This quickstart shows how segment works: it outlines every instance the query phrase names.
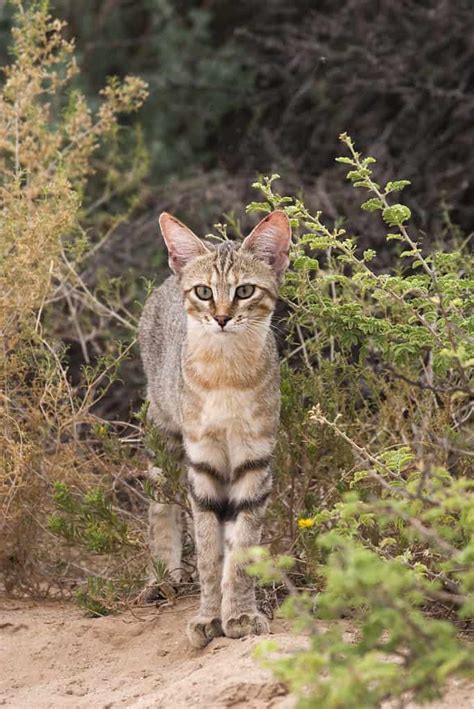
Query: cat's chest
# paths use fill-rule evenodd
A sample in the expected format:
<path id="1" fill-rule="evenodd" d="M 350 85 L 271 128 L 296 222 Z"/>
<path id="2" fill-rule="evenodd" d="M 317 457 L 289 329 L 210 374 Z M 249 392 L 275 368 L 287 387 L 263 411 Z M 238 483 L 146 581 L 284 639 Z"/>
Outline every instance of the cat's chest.
<path id="1" fill-rule="evenodd" d="M 201 405 L 197 417 L 202 428 L 233 428 L 244 429 L 252 425 L 252 420 L 254 416 L 255 400 L 255 395 L 254 391 L 248 389 L 244 390 L 239 390 L 235 388 L 225 388 L 208 392 L 201 398 Z"/>

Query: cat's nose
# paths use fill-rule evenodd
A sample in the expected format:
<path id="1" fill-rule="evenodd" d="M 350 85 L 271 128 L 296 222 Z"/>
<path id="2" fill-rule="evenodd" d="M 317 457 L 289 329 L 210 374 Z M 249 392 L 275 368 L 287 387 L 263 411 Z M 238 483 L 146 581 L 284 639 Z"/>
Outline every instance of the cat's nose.
<path id="1" fill-rule="evenodd" d="M 213 317 L 218 323 L 221 327 L 223 330 L 227 322 L 231 320 L 231 316 L 226 314 L 221 315 L 217 314 Z"/>

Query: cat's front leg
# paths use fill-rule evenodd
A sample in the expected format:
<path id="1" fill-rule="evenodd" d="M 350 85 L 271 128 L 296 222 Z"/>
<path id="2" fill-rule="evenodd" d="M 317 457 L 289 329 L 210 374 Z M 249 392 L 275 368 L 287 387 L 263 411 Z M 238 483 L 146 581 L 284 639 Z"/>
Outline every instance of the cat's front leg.
<path id="1" fill-rule="evenodd" d="M 245 550 L 260 543 L 264 515 L 271 489 L 271 474 L 267 460 L 251 461 L 253 467 L 242 471 L 238 481 L 232 487 L 229 508 L 232 512 L 232 519 L 226 522 L 225 533 L 225 558 L 222 585 L 222 619 L 224 632 L 227 637 L 238 638 L 248 635 L 260 635 L 269 632 L 269 624 L 267 619 L 257 611 L 254 580 L 246 573 L 244 556 Z"/>
<path id="2" fill-rule="evenodd" d="M 221 619 L 221 586 L 223 555 L 223 531 L 220 512 L 222 504 L 219 487 L 207 479 L 207 474 L 190 467 L 188 475 L 189 494 L 193 513 L 198 568 L 200 583 L 200 608 L 197 616 L 192 619 L 188 626 L 188 636 L 192 645 L 197 648 L 201 648 L 208 644 L 214 637 L 223 635 Z"/>

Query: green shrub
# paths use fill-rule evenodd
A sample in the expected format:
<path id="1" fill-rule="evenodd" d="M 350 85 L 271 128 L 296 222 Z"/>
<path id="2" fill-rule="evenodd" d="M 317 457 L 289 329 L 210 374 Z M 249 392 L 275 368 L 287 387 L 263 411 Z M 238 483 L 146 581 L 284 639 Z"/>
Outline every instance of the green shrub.
<path id="1" fill-rule="evenodd" d="M 387 699 L 415 697 L 418 702 L 437 698 L 447 679 L 454 674 L 466 674 L 474 669 L 470 648 L 457 639 L 455 625 L 447 621 L 427 617 L 422 608 L 435 587 L 420 574 L 416 574 L 400 560 L 385 559 L 356 541 L 332 532 L 319 537 L 319 547 L 330 554 L 321 570 L 325 580 L 325 589 L 315 599 L 308 594 L 292 595 L 283 606 L 285 616 L 294 619 L 299 630 L 310 631 L 306 648 L 303 640 L 301 650 L 286 657 L 267 660 L 278 647 L 272 640 L 261 644 L 257 654 L 273 671 L 299 695 L 301 707 L 337 709 L 348 707 L 378 707 Z M 315 620 L 315 611 L 318 618 L 331 621 L 328 626 Z M 338 620 L 349 615 L 356 621 L 351 623 Z M 261 570 L 261 562 L 255 566 Z"/>
<path id="2" fill-rule="evenodd" d="M 403 698 L 409 690 L 420 701 L 437 695 L 450 674 L 473 669 L 472 657 L 456 636 L 456 623 L 473 616 L 474 596 L 474 487 L 469 416 L 472 412 L 474 348 L 473 329 L 474 258 L 456 234 L 446 248 L 427 253 L 409 231 L 410 209 L 393 199 L 409 184 L 404 179 L 378 185 L 373 174 L 374 158 L 360 156 L 346 134 L 340 136 L 350 155 L 337 160 L 350 168 L 347 177 L 355 188 L 370 193 L 361 206 L 391 228 L 386 238 L 394 265 L 390 270 L 379 271 L 374 250 L 361 252 L 355 239 L 339 223 L 328 229 L 320 213 L 310 214 L 300 199 L 279 196 L 272 188 L 277 175 L 256 182 L 266 201 L 249 205 L 249 209 L 267 212 L 275 208 L 285 209 L 297 234 L 284 293 L 290 309 L 289 352 L 283 382 L 282 432 L 277 453 L 277 509 L 289 508 L 296 517 L 291 539 L 298 556 L 292 574 L 322 593 L 299 595 L 294 588 L 284 611 L 311 629 L 310 648 L 273 664 L 278 674 L 300 694 L 302 707 L 379 706 L 383 698 Z M 357 639 L 349 643 L 338 628 L 321 635 L 312 612 L 321 617 L 356 617 L 361 623 Z M 252 571 L 275 575 L 283 582 L 282 575 L 267 559 L 256 564 Z M 447 613 L 449 620 L 439 621 L 423 611 Z"/>
<path id="3" fill-rule="evenodd" d="M 100 488 L 91 488 L 81 497 L 74 495 L 64 482 L 55 482 L 53 497 L 57 512 L 50 516 L 48 520 L 48 527 L 53 533 L 61 536 L 70 544 L 84 547 L 89 551 L 96 553 L 113 553 L 127 546 L 134 550 L 138 545 L 127 525 L 114 508 L 111 501 Z"/>

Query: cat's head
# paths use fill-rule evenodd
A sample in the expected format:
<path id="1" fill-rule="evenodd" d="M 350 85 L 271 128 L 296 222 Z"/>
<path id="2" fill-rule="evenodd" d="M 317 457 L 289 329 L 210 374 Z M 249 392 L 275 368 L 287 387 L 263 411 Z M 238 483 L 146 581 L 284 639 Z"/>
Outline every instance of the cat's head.
<path id="1" fill-rule="evenodd" d="M 160 217 L 160 226 L 168 250 L 170 267 L 177 276 L 184 295 L 184 303 L 190 325 L 202 328 L 210 334 L 257 334 L 268 328 L 278 295 L 278 287 L 289 264 L 288 256 L 291 236 L 289 219 L 284 211 L 275 211 L 263 219 L 242 243 L 225 241 L 216 245 L 205 243 L 177 219 L 164 212 Z"/>

